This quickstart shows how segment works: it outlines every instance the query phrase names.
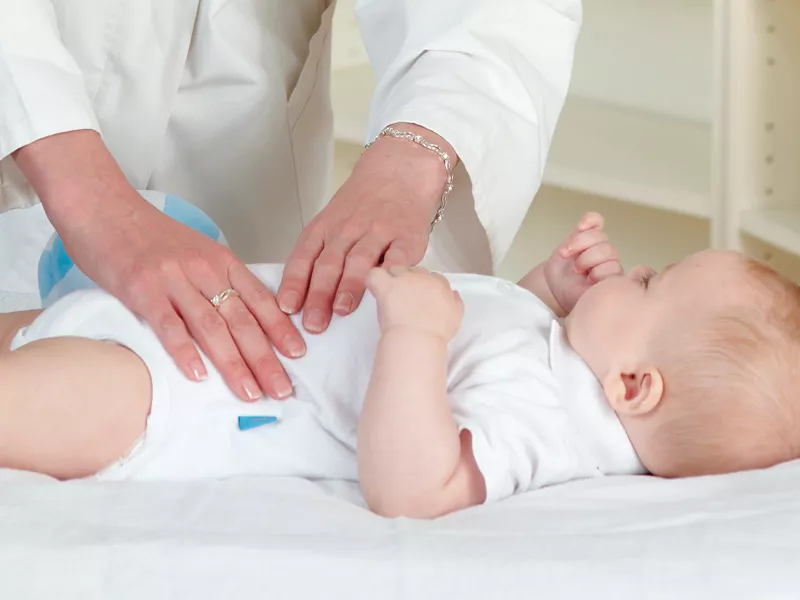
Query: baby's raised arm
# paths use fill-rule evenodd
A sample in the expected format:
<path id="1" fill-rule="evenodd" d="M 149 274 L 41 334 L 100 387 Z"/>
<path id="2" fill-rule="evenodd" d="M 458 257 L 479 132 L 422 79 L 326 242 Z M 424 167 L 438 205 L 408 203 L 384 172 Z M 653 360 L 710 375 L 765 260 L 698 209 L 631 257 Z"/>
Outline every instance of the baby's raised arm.
<path id="1" fill-rule="evenodd" d="M 381 515 L 431 518 L 484 502 L 486 493 L 484 481 L 473 456 L 470 435 L 466 430 L 460 433 L 453 416 L 447 394 L 448 343 L 459 328 L 464 306 L 445 278 L 422 269 L 392 267 L 388 272 L 376 269 L 370 275 L 367 285 L 377 300 L 381 335 L 371 378 L 359 424 L 357 449 L 360 481 L 363 493 L 372 510 Z"/>
<path id="2" fill-rule="evenodd" d="M 585 291 L 594 284 L 608 277 L 622 274 L 623 270 L 620 264 L 617 250 L 609 241 L 607 234 L 603 231 L 604 221 L 602 216 L 597 213 L 587 213 L 582 218 L 578 225 L 556 249 L 548 259 L 531 270 L 518 284 L 538 296 L 559 318 L 567 316 Z"/>

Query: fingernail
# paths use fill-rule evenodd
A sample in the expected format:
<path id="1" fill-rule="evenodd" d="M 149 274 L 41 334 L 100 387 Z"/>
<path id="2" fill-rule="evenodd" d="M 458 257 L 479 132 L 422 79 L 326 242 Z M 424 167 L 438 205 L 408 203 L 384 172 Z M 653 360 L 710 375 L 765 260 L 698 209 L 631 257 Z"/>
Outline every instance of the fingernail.
<path id="1" fill-rule="evenodd" d="M 278 399 L 283 399 L 289 396 L 293 393 L 293 387 L 291 381 L 283 374 L 272 375 L 271 382 L 274 392 Z"/>
<path id="2" fill-rule="evenodd" d="M 341 315 L 349 314 L 351 310 L 353 302 L 353 298 L 352 294 L 348 293 L 342 293 L 338 294 L 334 304 L 334 312 Z"/>
<path id="3" fill-rule="evenodd" d="M 202 362 L 198 361 L 193 361 L 190 366 L 190 369 L 194 378 L 198 382 L 206 380 L 208 376 L 207 372 Z"/>
<path id="4" fill-rule="evenodd" d="M 305 344 L 295 336 L 290 334 L 284 338 L 284 345 L 288 354 L 292 358 L 298 358 L 304 356 L 306 352 Z"/>
<path id="5" fill-rule="evenodd" d="M 264 395 L 255 381 L 251 379 L 245 379 L 243 383 L 243 388 L 247 397 L 253 401 L 260 399 Z"/>
<path id="6" fill-rule="evenodd" d="M 570 248 L 568 247 L 562 247 L 559 252 L 561 256 L 565 258 L 569 255 L 570 251 Z"/>
<path id="7" fill-rule="evenodd" d="M 299 307 L 299 295 L 295 292 L 289 292 L 283 295 L 279 301 L 279 307 L 284 313 L 291 314 L 297 311 Z"/>
<path id="8" fill-rule="evenodd" d="M 306 329 L 311 332 L 317 333 L 322 332 L 325 326 L 325 317 L 323 311 L 320 309 L 314 309 L 305 315 L 304 325 Z"/>

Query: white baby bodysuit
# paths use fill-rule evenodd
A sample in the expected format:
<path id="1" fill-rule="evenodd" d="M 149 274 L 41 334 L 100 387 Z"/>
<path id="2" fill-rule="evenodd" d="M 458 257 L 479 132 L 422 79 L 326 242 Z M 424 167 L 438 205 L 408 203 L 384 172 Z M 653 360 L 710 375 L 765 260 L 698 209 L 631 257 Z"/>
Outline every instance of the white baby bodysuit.
<path id="1" fill-rule="evenodd" d="M 379 335 L 375 301 L 368 293 L 359 308 L 350 316 L 335 319 L 326 333 L 306 336 L 307 356 L 296 360 L 280 358 L 295 387 L 294 398 L 281 402 L 265 400 L 250 404 L 241 402 L 230 392 L 208 359 L 209 379 L 200 383 L 190 382 L 178 370 L 151 330 L 115 299 L 99 289 L 78 291 L 60 300 L 14 338 L 12 350 L 34 340 L 59 336 L 75 336 L 113 341 L 139 354 L 151 373 L 153 395 L 151 412 L 143 438 L 126 458 L 97 475 L 104 480 L 178 480 L 224 478 L 242 475 L 289 476 L 325 479 L 358 479 L 355 451 L 358 418 L 368 384 Z M 529 291 L 497 278 L 473 275 L 449 275 L 448 279 L 464 300 L 465 312 L 460 330 L 449 346 L 448 393 L 458 426 L 471 430 L 475 457 L 486 482 L 488 502 L 522 491 L 585 477 L 645 472 L 622 427 L 604 398 L 596 378 L 568 344 L 564 332 L 547 307 Z M 278 416 L 279 422 L 243 432 L 237 428 L 238 415 Z M 256 265 L 251 270 L 272 289 L 277 289 L 283 269 L 278 265 Z M 300 330 L 300 316 L 292 317 Z"/>

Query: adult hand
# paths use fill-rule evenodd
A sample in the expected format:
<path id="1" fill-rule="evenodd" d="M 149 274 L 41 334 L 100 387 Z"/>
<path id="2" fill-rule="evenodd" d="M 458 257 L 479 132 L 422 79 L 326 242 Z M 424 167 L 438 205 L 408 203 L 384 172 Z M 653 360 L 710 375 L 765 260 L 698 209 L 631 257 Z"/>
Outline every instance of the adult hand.
<path id="1" fill-rule="evenodd" d="M 439 157 L 433 152 L 411 141 L 384 137 L 371 146 L 360 158 L 352 174 L 325 208 L 304 229 L 287 263 L 277 296 L 280 307 L 287 313 L 295 313 L 304 307 L 303 326 L 310 333 L 320 333 L 328 327 L 333 313 L 344 316 L 357 308 L 364 294 L 367 274 L 375 266 L 412 266 L 421 261 L 427 248 L 431 224 L 447 181 L 447 173 Z M 424 128 L 408 124 L 395 124 L 396 129 L 419 134 L 448 153 L 455 167 L 456 154 L 445 140 Z"/>
<path id="2" fill-rule="evenodd" d="M 265 392 L 276 398 L 287 397 L 293 388 L 269 342 L 287 357 L 298 357 L 306 351 L 303 340 L 286 315 L 279 309 L 272 294 L 230 251 L 203 235 L 167 217 L 142 199 L 128 184 L 97 134 L 81 131 L 45 138 L 19 151 L 14 158 L 39 194 L 70 255 L 83 272 L 148 322 L 182 371 L 191 379 L 202 380 L 208 375 L 192 337 L 215 365 L 233 391 L 243 400 L 256 400 Z M 229 287 L 240 293 L 214 308 L 208 300 Z"/>

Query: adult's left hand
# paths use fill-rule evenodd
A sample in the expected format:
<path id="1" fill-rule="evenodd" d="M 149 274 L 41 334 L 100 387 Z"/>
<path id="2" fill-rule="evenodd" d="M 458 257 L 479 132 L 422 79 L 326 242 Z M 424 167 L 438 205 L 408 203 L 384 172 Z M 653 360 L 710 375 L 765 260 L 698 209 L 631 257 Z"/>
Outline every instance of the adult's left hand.
<path id="1" fill-rule="evenodd" d="M 411 141 L 386 136 L 374 143 L 360 158 L 351 175 L 328 204 L 304 229 L 286 265 L 277 297 L 280 308 L 287 313 L 294 313 L 303 308 L 303 326 L 309 333 L 319 333 L 327 329 L 333 313 L 346 316 L 358 307 L 365 290 L 365 281 L 370 269 L 376 266 L 413 266 L 421 261 L 427 248 L 431 224 L 446 184 L 447 172 L 437 154 Z M 448 143 L 433 132 L 415 125 L 400 123 L 392 125 L 397 129 L 419 134 L 448 153 L 455 168 L 456 155 Z"/>

